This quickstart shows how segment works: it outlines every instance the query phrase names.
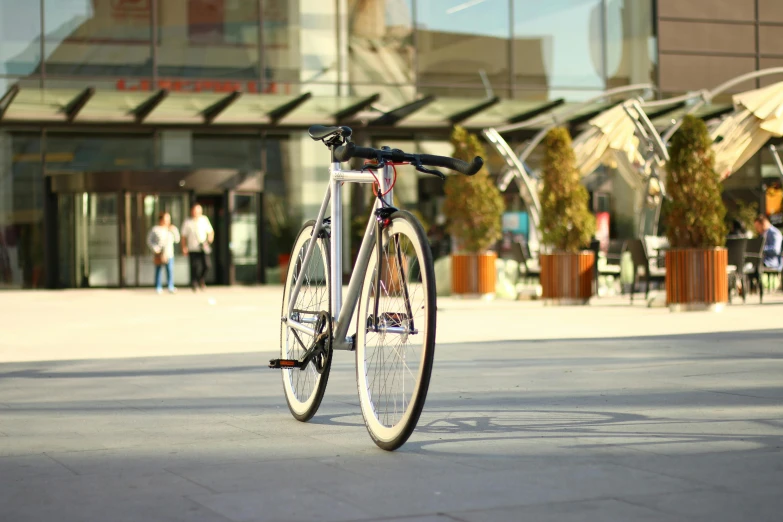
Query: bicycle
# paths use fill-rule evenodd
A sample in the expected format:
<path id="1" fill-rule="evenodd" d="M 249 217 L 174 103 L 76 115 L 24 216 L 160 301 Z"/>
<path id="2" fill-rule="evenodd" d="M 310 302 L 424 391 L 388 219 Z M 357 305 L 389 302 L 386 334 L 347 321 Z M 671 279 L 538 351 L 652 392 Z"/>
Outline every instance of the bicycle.
<path id="1" fill-rule="evenodd" d="M 305 422 L 311 419 L 321 404 L 328 380 L 334 350 L 356 351 L 356 376 L 362 415 L 371 439 L 382 449 L 392 451 L 404 444 L 415 429 L 426 398 L 434 356 L 436 320 L 436 297 L 433 259 L 423 227 L 413 215 L 392 205 L 397 165 L 410 164 L 418 171 L 445 179 L 445 174 L 426 167 L 444 167 L 472 176 L 480 170 L 484 161 L 478 156 L 470 163 L 448 157 L 409 153 L 386 147 L 379 149 L 359 147 L 349 140 L 353 131 L 347 127 L 312 126 L 309 130 L 311 139 L 323 142 L 331 152 L 330 180 L 316 219 L 304 223 L 294 243 L 285 282 L 281 313 L 280 358 L 270 360 L 269 367 L 281 369 L 284 393 L 290 412 L 297 420 Z M 342 286 L 342 188 L 343 183 L 372 183 L 375 198 L 343 303 Z M 361 170 L 341 170 L 341 164 L 354 158 L 367 159 Z M 346 336 L 355 315 L 356 333 Z M 420 347 L 420 353 L 414 353 L 415 345 Z M 330 216 L 325 216 L 331 203 Z"/>

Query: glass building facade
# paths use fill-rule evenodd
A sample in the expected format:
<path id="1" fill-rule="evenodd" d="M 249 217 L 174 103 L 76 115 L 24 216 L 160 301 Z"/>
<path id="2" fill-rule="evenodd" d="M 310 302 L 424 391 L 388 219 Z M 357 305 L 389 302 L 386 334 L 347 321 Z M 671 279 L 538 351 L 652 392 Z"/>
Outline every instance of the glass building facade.
<path id="1" fill-rule="evenodd" d="M 128 98 L 162 89 L 177 93 L 245 93 L 294 97 L 306 92 L 341 106 L 339 100 L 376 95 L 374 110 L 387 112 L 432 94 L 445 108 L 492 95 L 522 103 L 588 99 L 611 87 L 655 81 L 658 75 L 654 0 L 251 0 L 0 0 L 0 97 L 15 86 L 55 93 L 94 88 L 100 93 L 125 93 Z M 327 158 L 321 145 L 310 141 L 302 130 L 271 126 L 219 129 L 185 121 L 177 125 L 126 125 L 107 120 L 105 125 L 4 121 L 0 116 L 0 288 L 134 287 L 152 285 L 153 266 L 144 239 L 159 210 L 168 210 L 179 226 L 191 202 L 201 202 L 216 228 L 218 245 L 209 277 L 214 284 L 279 282 L 279 271 L 302 219 L 313 214 L 323 194 Z M 421 125 L 389 129 L 364 128 L 357 134 L 366 143 L 449 155 L 448 125 Z M 430 180 L 411 175 L 398 183 L 400 203 L 418 209 L 427 219 L 436 219 L 442 195 Z M 353 191 L 345 198 L 347 210 L 361 208 L 365 194 Z M 185 258 L 176 259 L 175 277 L 180 284 L 189 279 Z M 490 157 L 491 167 L 503 161 Z"/>

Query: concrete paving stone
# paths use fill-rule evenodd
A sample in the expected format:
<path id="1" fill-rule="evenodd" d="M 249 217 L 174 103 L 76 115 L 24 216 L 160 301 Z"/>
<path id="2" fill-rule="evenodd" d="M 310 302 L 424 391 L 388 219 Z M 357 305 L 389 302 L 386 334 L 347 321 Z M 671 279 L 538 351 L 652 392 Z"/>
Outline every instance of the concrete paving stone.
<path id="1" fill-rule="evenodd" d="M 388 478 L 379 470 L 375 479 L 352 485 L 337 483 L 328 484 L 320 489 L 352 503 L 388 516 L 406 516 L 424 513 L 489 509 L 505 505 L 520 505 L 596 498 L 619 494 L 680 491 L 694 489 L 688 481 L 622 467 L 603 464 L 564 466 L 558 468 L 522 469 L 493 472 L 476 471 L 461 474 L 445 473 L 437 482 L 410 472 L 407 476 Z M 377 492 L 396 491 L 395 495 L 381 496 Z M 406 502 L 399 502 L 398 498 L 405 498 Z"/>
<path id="2" fill-rule="evenodd" d="M 643 454 L 616 456 L 610 456 L 606 459 L 620 465 L 668 475 L 737 492 L 751 492 L 780 491 L 780 483 L 769 478 L 783 476 L 783 451 L 777 449 L 768 451 L 711 453 L 696 455 L 683 454 L 670 456 Z"/>
<path id="3" fill-rule="evenodd" d="M 170 472 L 203 486 L 214 493 L 249 492 L 265 489 L 296 491 L 299 487 L 311 487 L 317 490 L 320 485 L 332 482 L 354 483 L 362 479 L 354 472 L 348 469 L 332 466 L 316 459 L 291 458 L 287 459 L 235 462 L 222 464 L 194 462 L 184 466 L 173 466 L 165 468 Z"/>
<path id="4" fill-rule="evenodd" d="M 227 518 L 218 514 L 192 500 L 182 497 L 164 497 L 143 493 L 129 497 L 119 498 L 106 494 L 101 499 L 84 502 L 69 502 L 65 499 L 59 499 L 38 503 L 31 499 L 28 504 L 18 502 L 4 509 L 2 513 L 6 520 L 17 522 L 39 522 L 43 520 L 62 522 L 81 522 L 88 521 L 137 522 L 141 520 L 151 520 L 171 522 L 232 522 Z"/>
<path id="5" fill-rule="evenodd" d="M 366 522 L 461 522 L 459 519 L 445 515 L 426 515 L 419 517 L 415 516 L 402 518 L 375 518 Z"/>
<path id="6" fill-rule="evenodd" d="M 366 520 L 371 518 L 371 514 L 357 506 L 328 494 L 307 487 L 285 488 L 270 486 L 253 491 L 195 495 L 189 498 L 232 521 L 241 522 L 270 522 L 274 521 L 297 522 L 319 521 L 320 522 Z"/>
<path id="7" fill-rule="evenodd" d="M 162 472 L 157 474 L 139 475 L 118 474 L 114 475 L 49 477 L 37 483 L 30 481 L 8 481 L 0 491 L 0 503 L 4 520 L 15 521 L 65 520 L 70 521 L 105 520 L 108 514 L 112 520 L 126 521 L 137 520 L 191 520 L 188 513 L 202 511 L 200 507 L 183 498 L 187 495 L 197 495 L 208 490 L 173 474 Z M 202 520 L 226 520 L 202 512 Z"/>
<path id="8" fill-rule="evenodd" d="M 325 457 L 317 459 L 321 463 L 340 470 L 345 470 L 365 478 L 370 481 L 374 480 L 380 475 L 389 480 L 396 478 L 404 480 L 411 476 L 437 478 L 444 475 L 469 474 L 477 472 L 476 468 L 468 465 L 436 457 L 420 452 L 403 451 L 395 454 L 391 454 L 374 449 L 366 449 L 333 457 Z"/>
<path id="9" fill-rule="evenodd" d="M 737 521 L 772 522 L 779 522 L 783 514 L 783 498 L 780 494 L 780 484 L 776 483 L 774 491 L 761 492 L 757 493 L 747 491 L 743 494 L 719 490 L 682 493 L 674 493 L 663 495 L 624 496 L 623 500 L 632 504 L 651 508 L 660 511 L 687 517 L 686 519 L 701 522 L 733 522 Z"/>
<path id="10" fill-rule="evenodd" d="M 448 513 L 458 520 L 466 522 L 580 522 L 598 520 L 605 522 L 686 522 L 687 518 L 613 499 L 592 500 L 521 506 L 468 512 Z"/>
<path id="11" fill-rule="evenodd" d="M 52 458 L 44 454 L 33 454 L 35 455 L 12 456 L 0 458 L 0 488 L 4 485 L 12 482 L 43 477 L 58 477 L 74 475 L 74 472 Z"/>
<path id="12" fill-rule="evenodd" d="M 207 463 L 211 465 L 248 461 L 279 460 L 340 454 L 340 448 L 335 449 L 330 445 L 303 437 L 289 442 L 283 439 L 277 440 L 263 438 L 203 441 L 189 444 L 152 444 L 107 450 L 87 451 L 50 452 L 50 455 L 80 474 L 111 474 L 122 471 L 146 473 L 159 471 L 167 467 L 188 466 L 197 463 Z"/>
<path id="13" fill-rule="evenodd" d="M 19 456 L 42 453 L 46 451 L 79 451 L 87 449 L 104 449 L 103 445 L 78 432 L 64 431 L 47 434 L 33 434 L 23 437 L 8 436 L 0 438 L 0 457 Z"/>

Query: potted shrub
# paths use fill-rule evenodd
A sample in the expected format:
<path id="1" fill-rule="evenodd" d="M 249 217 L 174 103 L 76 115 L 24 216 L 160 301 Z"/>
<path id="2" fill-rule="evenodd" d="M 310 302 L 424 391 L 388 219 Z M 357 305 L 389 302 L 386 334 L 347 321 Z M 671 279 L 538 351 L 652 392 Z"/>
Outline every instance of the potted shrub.
<path id="1" fill-rule="evenodd" d="M 688 115 L 672 138 L 669 152 L 670 158 L 667 167 L 667 235 L 670 247 L 666 254 L 666 289 L 667 303 L 672 310 L 719 309 L 728 301 L 727 268 L 727 252 L 724 246 L 727 232 L 725 222 L 726 211 L 721 195 L 720 179 L 714 168 L 714 154 L 711 147 L 712 143 L 705 123 L 701 119 Z"/>
<path id="2" fill-rule="evenodd" d="M 595 253 L 587 249 L 596 229 L 596 219 L 588 209 L 589 194 L 582 184 L 568 130 L 562 126 L 550 130 L 545 137 L 542 169 L 543 185 L 541 193 L 541 238 L 549 253 L 540 254 L 542 296 L 549 304 L 586 304 L 593 295 Z"/>
<path id="3" fill-rule="evenodd" d="M 460 175 L 450 175 L 445 183 L 444 190 L 446 196 L 443 211 L 447 221 L 447 230 L 455 241 L 455 249 L 451 256 L 452 268 L 452 293 L 458 295 L 477 295 L 486 296 L 495 294 L 496 273 L 495 264 L 498 255 L 489 249 L 501 238 L 501 218 L 506 206 L 501 194 L 486 168 L 482 168 L 477 174 L 471 177 Z M 451 136 L 451 142 L 454 147 L 454 157 L 469 162 L 476 156 L 486 157 L 483 145 L 477 136 L 456 125 Z"/>

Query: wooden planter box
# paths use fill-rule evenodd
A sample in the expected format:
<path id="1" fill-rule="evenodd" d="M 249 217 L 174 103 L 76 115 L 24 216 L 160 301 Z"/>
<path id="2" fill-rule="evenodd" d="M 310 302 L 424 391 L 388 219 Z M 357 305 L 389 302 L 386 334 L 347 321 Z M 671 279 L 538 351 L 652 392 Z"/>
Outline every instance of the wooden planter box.
<path id="1" fill-rule="evenodd" d="M 727 279 L 728 251 L 724 248 L 712 249 L 673 249 L 666 251 L 665 257 L 666 271 L 665 281 L 667 304 L 672 311 L 701 310 L 720 310 L 728 301 L 728 286 Z"/>
<path id="2" fill-rule="evenodd" d="M 540 266 L 541 272 L 540 279 L 542 287 L 542 297 L 547 304 L 571 305 L 576 304 L 587 304 L 593 295 L 594 289 L 594 272 L 595 256 L 593 251 L 583 251 L 578 253 L 557 253 L 540 255 Z"/>
<path id="3" fill-rule="evenodd" d="M 458 295 L 495 296 L 496 272 L 495 264 L 497 257 L 496 252 L 488 252 L 481 254 L 452 254 L 452 294 Z"/>
<path id="4" fill-rule="evenodd" d="M 382 262 L 381 279 L 387 291 L 391 294 L 400 294 L 403 290 L 401 278 L 402 274 L 398 266 L 398 261 L 396 255 L 390 255 Z M 402 258 L 403 263 L 402 272 L 404 272 L 408 280 L 413 281 L 409 272 L 409 265 L 408 258 L 403 255 Z"/>
<path id="5" fill-rule="evenodd" d="M 288 268 L 291 256 L 288 252 L 284 254 L 278 254 L 278 265 L 280 269 L 280 280 L 281 284 L 285 285 L 288 273 Z"/>

